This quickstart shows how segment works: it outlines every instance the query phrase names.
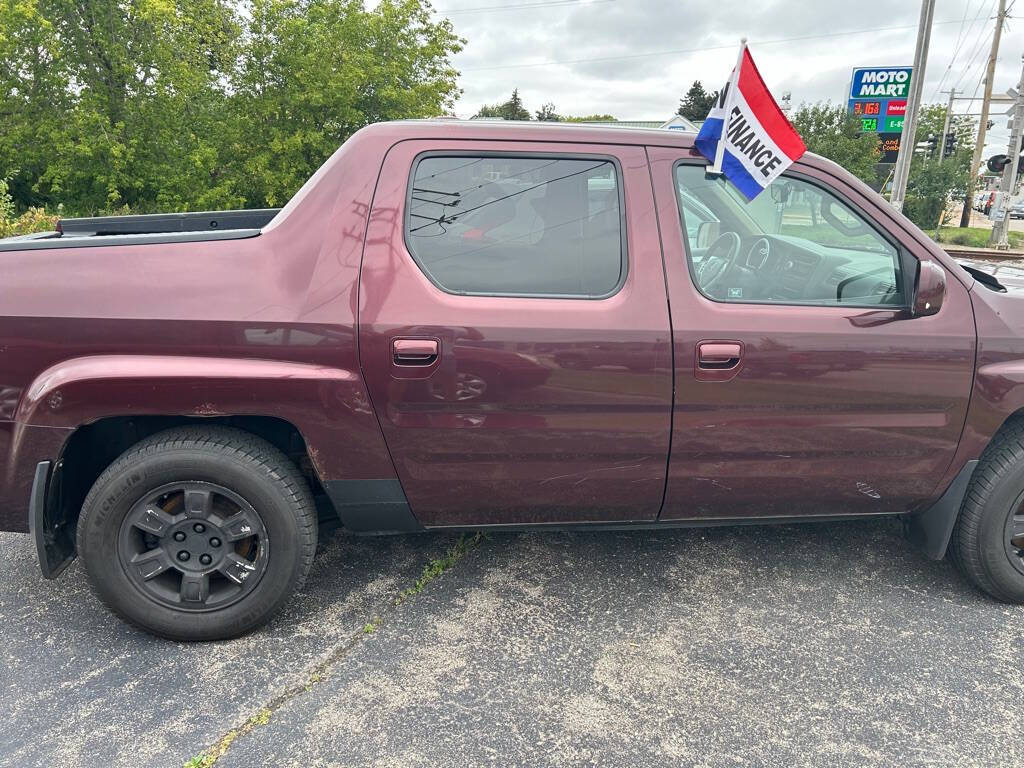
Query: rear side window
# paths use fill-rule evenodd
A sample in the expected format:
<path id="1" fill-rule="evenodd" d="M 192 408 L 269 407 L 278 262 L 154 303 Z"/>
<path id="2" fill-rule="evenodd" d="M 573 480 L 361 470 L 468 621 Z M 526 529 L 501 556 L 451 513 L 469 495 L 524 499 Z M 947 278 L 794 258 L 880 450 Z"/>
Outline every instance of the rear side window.
<path id="1" fill-rule="evenodd" d="M 533 297 L 556 296 L 599 298 L 614 293 L 625 277 L 625 255 L 620 177 L 616 163 L 604 158 L 567 158 L 528 156 L 485 155 L 477 156 L 426 156 L 416 163 L 407 202 L 405 225 L 406 243 L 417 264 L 436 285 L 451 293 Z"/>

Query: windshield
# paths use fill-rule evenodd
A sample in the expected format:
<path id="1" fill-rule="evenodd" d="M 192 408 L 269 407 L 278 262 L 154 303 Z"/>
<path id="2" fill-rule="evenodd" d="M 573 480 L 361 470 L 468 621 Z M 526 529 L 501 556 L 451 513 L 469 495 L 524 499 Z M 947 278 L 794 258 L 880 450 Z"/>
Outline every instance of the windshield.
<path id="1" fill-rule="evenodd" d="M 763 234 L 776 234 L 809 240 L 821 246 L 884 252 L 888 252 L 891 248 L 875 231 L 867 227 L 840 201 L 809 184 L 792 180 L 784 180 L 747 204 L 747 212 L 757 223 Z M 746 202 L 735 188 L 728 186 L 725 191 L 741 202 Z"/>
<path id="2" fill-rule="evenodd" d="M 823 189 L 798 179 L 782 177 L 752 201 L 747 201 L 739 191 L 721 178 L 706 177 L 702 166 L 681 166 L 679 175 L 681 201 L 688 216 L 687 229 L 696 225 L 692 222 L 719 221 L 726 223 L 722 228 L 748 235 L 776 235 L 803 240 L 807 245 L 851 251 L 868 251 L 876 253 L 892 253 L 892 246 L 841 201 Z"/>

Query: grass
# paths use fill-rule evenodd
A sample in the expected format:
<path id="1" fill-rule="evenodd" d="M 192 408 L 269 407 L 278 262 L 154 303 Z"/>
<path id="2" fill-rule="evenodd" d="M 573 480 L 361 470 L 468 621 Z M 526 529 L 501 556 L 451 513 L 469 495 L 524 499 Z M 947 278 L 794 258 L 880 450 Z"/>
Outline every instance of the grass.
<path id="1" fill-rule="evenodd" d="M 183 764 L 183 768 L 211 768 L 228 750 L 239 737 L 246 734 L 255 728 L 266 724 L 270 719 L 272 712 L 269 708 L 263 707 L 247 720 L 241 727 L 232 730 L 225 734 L 215 746 L 191 758 Z"/>
<path id="2" fill-rule="evenodd" d="M 476 547 L 482 538 L 482 533 L 477 533 L 472 536 L 462 535 L 445 554 L 429 562 L 425 567 L 420 577 L 413 585 L 402 592 L 395 601 L 400 604 L 412 596 L 419 593 L 430 583 L 455 565 L 463 556 Z"/>
<path id="3" fill-rule="evenodd" d="M 942 227 L 937 241 L 941 243 L 980 248 L 987 248 L 991 230 L 979 227 Z M 1010 247 L 1015 249 L 1024 248 L 1024 233 L 1009 231 L 1009 238 Z"/>

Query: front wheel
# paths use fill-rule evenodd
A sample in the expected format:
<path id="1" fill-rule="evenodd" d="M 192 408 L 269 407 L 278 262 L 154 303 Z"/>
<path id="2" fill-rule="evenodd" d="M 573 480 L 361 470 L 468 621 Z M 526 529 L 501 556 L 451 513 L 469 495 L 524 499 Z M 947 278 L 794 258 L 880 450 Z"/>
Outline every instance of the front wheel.
<path id="1" fill-rule="evenodd" d="M 308 484 L 294 465 L 276 447 L 246 432 L 223 427 L 184 427 L 155 434 L 132 447 L 102 473 L 84 501 L 77 531 L 78 550 L 97 596 L 116 614 L 152 633 L 174 640 L 215 640 L 238 636 L 266 622 L 304 582 L 312 563 L 317 537 L 317 517 Z"/>
<path id="2" fill-rule="evenodd" d="M 984 453 L 971 479 L 950 543 L 952 559 L 971 582 L 997 600 L 1013 603 L 1024 603 L 1024 420 L 1004 428 Z"/>

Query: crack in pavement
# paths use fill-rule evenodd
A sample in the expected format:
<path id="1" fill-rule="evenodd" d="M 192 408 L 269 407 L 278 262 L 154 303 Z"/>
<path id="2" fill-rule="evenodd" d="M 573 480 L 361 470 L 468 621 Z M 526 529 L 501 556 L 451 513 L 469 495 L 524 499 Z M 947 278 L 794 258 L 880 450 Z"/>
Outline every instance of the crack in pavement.
<path id="1" fill-rule="evenodd" d="M 313 686 L 327 678 L 329 670 L 341 661 L 367 636 L 381 626 L 383 620 L 452 568 L 470 552 L 478 546 L 483 537 L 480 532 L 470 536 L 463 534 L 444 555 L 428 562 L 418 580 L 378 611 L 370 611 L 372 619 L 361 628 L 353 632 L 323 659 L 313 665 L 309 673 L 301 673 L 303 681 L 286 688 L 260 707 L 239 726 L 228 731 L 211 746 L 184 762 L 182 768 L 211 768 L 241 738 L 257 727 L 266 724 L 278 709 L 295 698 L 312 690 Z"/>

